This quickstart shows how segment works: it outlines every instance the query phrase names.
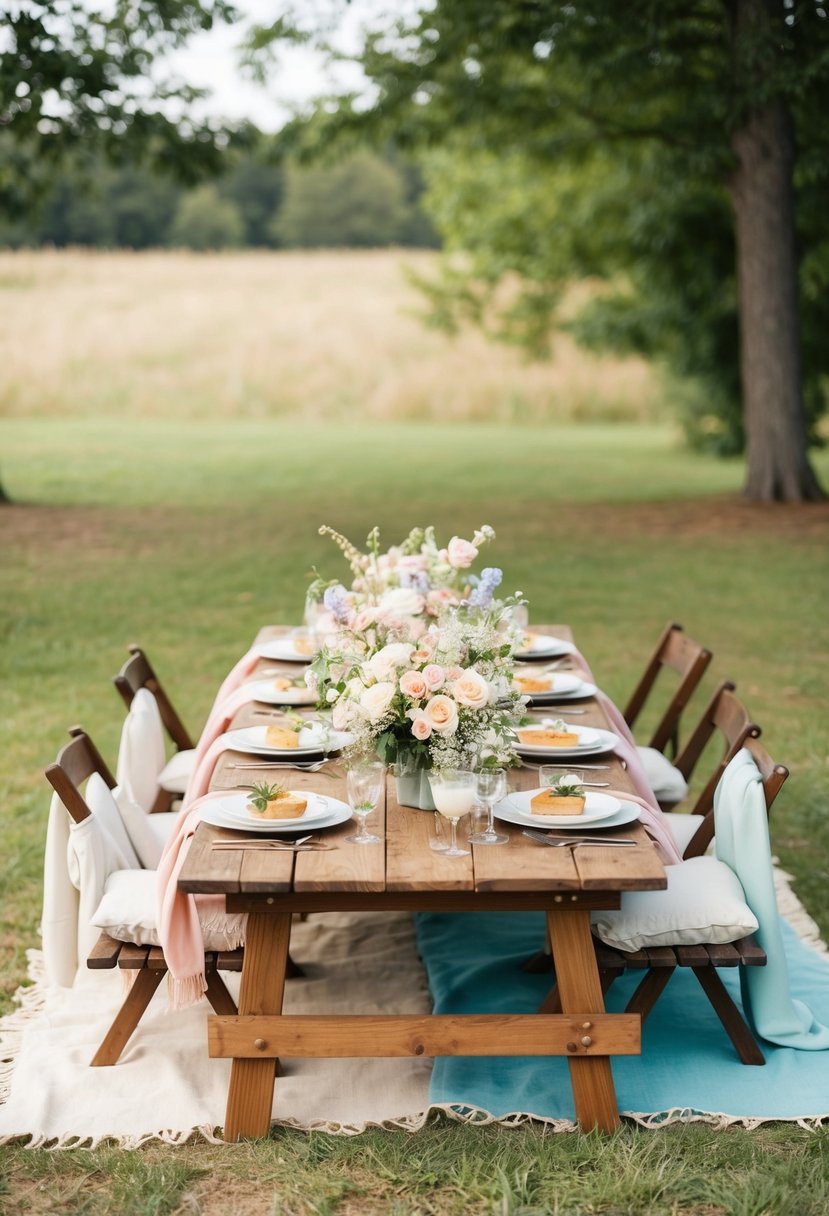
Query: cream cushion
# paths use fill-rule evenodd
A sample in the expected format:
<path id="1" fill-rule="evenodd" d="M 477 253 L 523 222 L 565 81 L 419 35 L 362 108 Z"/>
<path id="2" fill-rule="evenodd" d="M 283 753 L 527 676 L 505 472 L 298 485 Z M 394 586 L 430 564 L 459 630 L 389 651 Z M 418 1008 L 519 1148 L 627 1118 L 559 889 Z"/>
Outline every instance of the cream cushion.
<path id="1" fill-rule="evenodd" d="M 630 952 L 648 947 L 729 943 L 757 930 L 758 922 L 745 901 L 741 884 L 732 870 L 714 857 L 703 856 L 686 860 L 666 868 L 668 886 L 665 890 L 622 893 L 620 910 L 596 912 L 591 917 L 594 932 L 607 945 Z"/>
<path id="2" fill-rule="evenodd" d="M 657 801 L 674 804 L 683 800 L 688 794 L 688 786 L 682 774 L 667 758 L 662 752 L 650 747 L 637 746 L 637 750 L 649 782 Z"/>
<path id="3" fill-rule="evenodd" d="M 156 870 L 167 841 L 179 816 L 177 811 L 148 814 L 132 801 L 125 790 L 118 787 L 113 791 L 127 833 L 132 844 L 141 869 Z"/>
<path id="4" fill-rule="evenodd" d="M 118 940 L 140 945 L 155 946 L 160 945 L 157 929 L 157 893 L 158 879 L 155 871 L 143 870 L 121 870 L 110 873 L 101 900 L 91 918 L 91 924 Z M 232 950 L 244 943 L 245 914 L 227 914 L 222 910 L 210 910 L 206 913 L 196 900 L 206 950 Z"/>
<path id="5" fill-rule="evenodd" d="M 666 813 L 663 820 L 669 829 L 680 853 L 684 855 L 685 850 L 701 824 L 705 820 L 703 815 L 678 812 Z"/>
<path id="6" fill-rule="evenodd" d="M 186 791 L 187 785 L 195 763 L 195 749 L 186 749 L 174 753 L 170 759 L 161 770 L 158 776 L 158 784 L 167 792 L 182 794 Z"/>

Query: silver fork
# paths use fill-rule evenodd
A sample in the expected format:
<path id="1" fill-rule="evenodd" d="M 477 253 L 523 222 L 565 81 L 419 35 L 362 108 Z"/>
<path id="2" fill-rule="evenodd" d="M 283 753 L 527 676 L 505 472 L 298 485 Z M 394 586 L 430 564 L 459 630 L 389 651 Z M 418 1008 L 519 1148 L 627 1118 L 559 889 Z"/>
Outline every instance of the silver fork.
<path id="1" fill-rule="evenodd" d="M 286 769 L 292 769 L 310 772 L 317 772 L 329 761 L 326 759 L 307 763 L 301 762 L 294 763 L 282 761 L 270 761 L 266 759 L 261 763 L 231 763 L 226 766 L 231 769 L 250 769 L 268 771 L 279 768 Z"/>

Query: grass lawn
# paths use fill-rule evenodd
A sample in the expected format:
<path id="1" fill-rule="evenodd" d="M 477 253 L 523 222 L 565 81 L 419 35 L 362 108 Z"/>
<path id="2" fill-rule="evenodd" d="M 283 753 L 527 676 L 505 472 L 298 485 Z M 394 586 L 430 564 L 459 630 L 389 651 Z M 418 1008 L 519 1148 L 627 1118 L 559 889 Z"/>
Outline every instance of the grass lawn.
<path id="1" fill-rule="evenodd" d="M 741 466 L 689 455 L 666 428 L 601 425 L 580 428 L 348 423 L 119 421 L 103 418 L 14 418 L 0 422 L 3 482 L 18 505 L 0 511 L 3 751 L 2 756 L 2 1009 L 25 974 L 25 949 L 37 945 L 43 836 L 49 796 L 43 773 L 75 721 L 84 724 L 114 764 L 123 711 L 111 682 L 132 640 L 144 644 L 192 731 L 200 728 L 219 680 L 261 624 L 298 619 L 311 567 L 345 577 L 347 570 L 335 547 L 316 533 L 327 522 L 360 542 L 375 522 L 390 544 L 416 523 L 434 523 L 445 537 L 490 522 L 498 535 L 486 558 L 505 569 L 505 590 L 523 589 L 535 621 L 569 622 L 611 696 L 624 700 L 666 620 L 677 620 L 715 652 L 712 668 L 688 715 L 692 721 L 717 682 L 730 677 L 762 728 L 766 746 L 792 773 L 773 811 L 772 842 L 809 912 L 829 936 L 829 842 L 826 708 L 829 641 L 829 509 L 825 506 L 758 508 L 740 501 Z M 229 1148 L 152 1146 L 134 1153 L 2 1150 L 0 1210 L 11 1212 L 144 1213 L 562 1213 L 815 1214 L 827 1211 L 826 1135 L 780 1125 L 750 1132 L 689 1127 L 646 1134 L 627 1128 L 610 1142 L 579 1136 L 542 1136 L 537 1129 L 468 1128 L 442 1122 L 414 1136 L 378 1132 L 352 1139 L 279 1132 L 267 1144 Z M 829 454 L 816 461 L 829 484 Z"/>

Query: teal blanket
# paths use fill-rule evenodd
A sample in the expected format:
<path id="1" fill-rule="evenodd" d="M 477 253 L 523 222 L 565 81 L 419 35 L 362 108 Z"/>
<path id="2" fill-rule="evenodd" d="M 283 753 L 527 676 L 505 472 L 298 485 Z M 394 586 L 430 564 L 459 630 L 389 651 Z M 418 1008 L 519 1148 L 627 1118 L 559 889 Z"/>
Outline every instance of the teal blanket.
<path id="1" fill-rule="evenodd" d="M 642 1056 L 614 1058 L 613 1070 L 621 1113 L 657 1117 L 677 1112 L 718 1115 L 748 1120 L 829 1118 L 829 1051 L 804 1051 L 759 1041 L 767 1060 L 765 1067 L 742 1065 L 694 975 L 682 968 L 675 973 L 644 1026 Z M 545 933 L 542 914 L 459 913 L 416 916 L 419 951 L 427 970 L 436 1013 L 533 1012 L 549 989 L 551 977 L 525 974 L 519 965 L 535 952 Z M 434 1104 L 484 1112 L 498 1119 L 520 1113 L 551 1120 L 572 1120 L 574 1115 L 567 1063 L 563 1058 L 487 1058 L 443 1057 L 435 1061 L 429 1100 Z M 817 1020 L 829 1025 L 829 963 L 799 940 L 787 923 L 780 921 L 780 933 L 787 961 L 791 997 L 807 1006 Z M 607 998 L 607 1010 L 620 1012 L 642 975 L 630 972 L 612 986 Z M 719 974 L 740 1006 L 739 969 L 720 969 Z"/>

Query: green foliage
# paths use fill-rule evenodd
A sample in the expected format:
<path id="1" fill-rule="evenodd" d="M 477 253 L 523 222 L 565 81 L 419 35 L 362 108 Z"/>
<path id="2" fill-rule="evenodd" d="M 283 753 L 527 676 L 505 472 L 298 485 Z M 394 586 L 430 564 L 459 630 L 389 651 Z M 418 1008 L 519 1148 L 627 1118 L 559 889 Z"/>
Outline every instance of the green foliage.
<path id="1" fill-rule="evenodd" d="M 193 189 L 181 199 L 171 228 L 170 239 L 172 244 L 185 246 L 198 251 L 217 250 L 239 247 L 244 237 L 244 223 L 238 206 L 231 200 L 220 197 L 216 185 L 206 184 Z"/>
<path id="2" fill-rule="evenodd" d="M 324 107 L 305 130 L 297 123 L 284 138 L 313 147 L 368 132 L 408 148 L 445 149 L 427 158 L 428 211 L 451 254 L 439 280 L 427 285 L 434 323 L 450 328 L 468 320 L 542 355 L 556 327 L 566 327 L 593 348 L 636 351 L 660 361 L 681 389 L 686 425 L 693 437 L 733 453 L 743 442 L 733 210 L 728 188 L 735 161 L 731 138 L 759 108 L 781 99 L 794 123 L 798 155 L 795 179 L 798 240 L 801 248 L 802 359 L 808 419 L 811 427 L 826 405 L 829 347 L 823 338 L 829 321 L 829 252 L 824 215 L 829 173 L 829 129 L 822 120 L 829 102 L 829 18 L 822 4 L 809 0 L 765 4 L 634 0 L 623 7 L 606 0 L 586 6 L 551 0 L 526 5 L 516 0 L 437 0 L 368 35 L 359 58 L 373 90 L 371 103 L 348 96 Z M 602 279 L 603 289 L 576 315 L 561 314 L 563 287 L 588 275 Z"/>
<path id="3" fill-rule="evenodd" d="M 73 149 L 96 150 L 113 160 L 142 159 L 186 181 L 217 168 L 219 152 L 234 132 L 217 124 L 193 121 L 188 106 L 200 93 L 163 73 L 163 57 L 197 31 L 210 29 L 216 21 L 235 19 L 234 8 L 225 0 L 137 0 L 98 10 L 72 0 L 23 0 L 6 15 L 0 58 L 0 126 L 16 143 L 30 146 L 39 160 L 56 165 Z M 9 186 L 0 179 L 0 202 L 7 211 L 25 206 L 43 184 L 42 174 L 27 181 L 19 178 Z"/>
<path id="4" fill-rule="evenodd" d="M 370 152 L 362 149 L 335 164 L 308 167 L 290 163 L 287 169 L 283 204 L 271 228 L 281 244 L 290 247 L 375 247 L 388 245 L 397 239 L 408 217 L 401 177 L 392 167 Z"/>

